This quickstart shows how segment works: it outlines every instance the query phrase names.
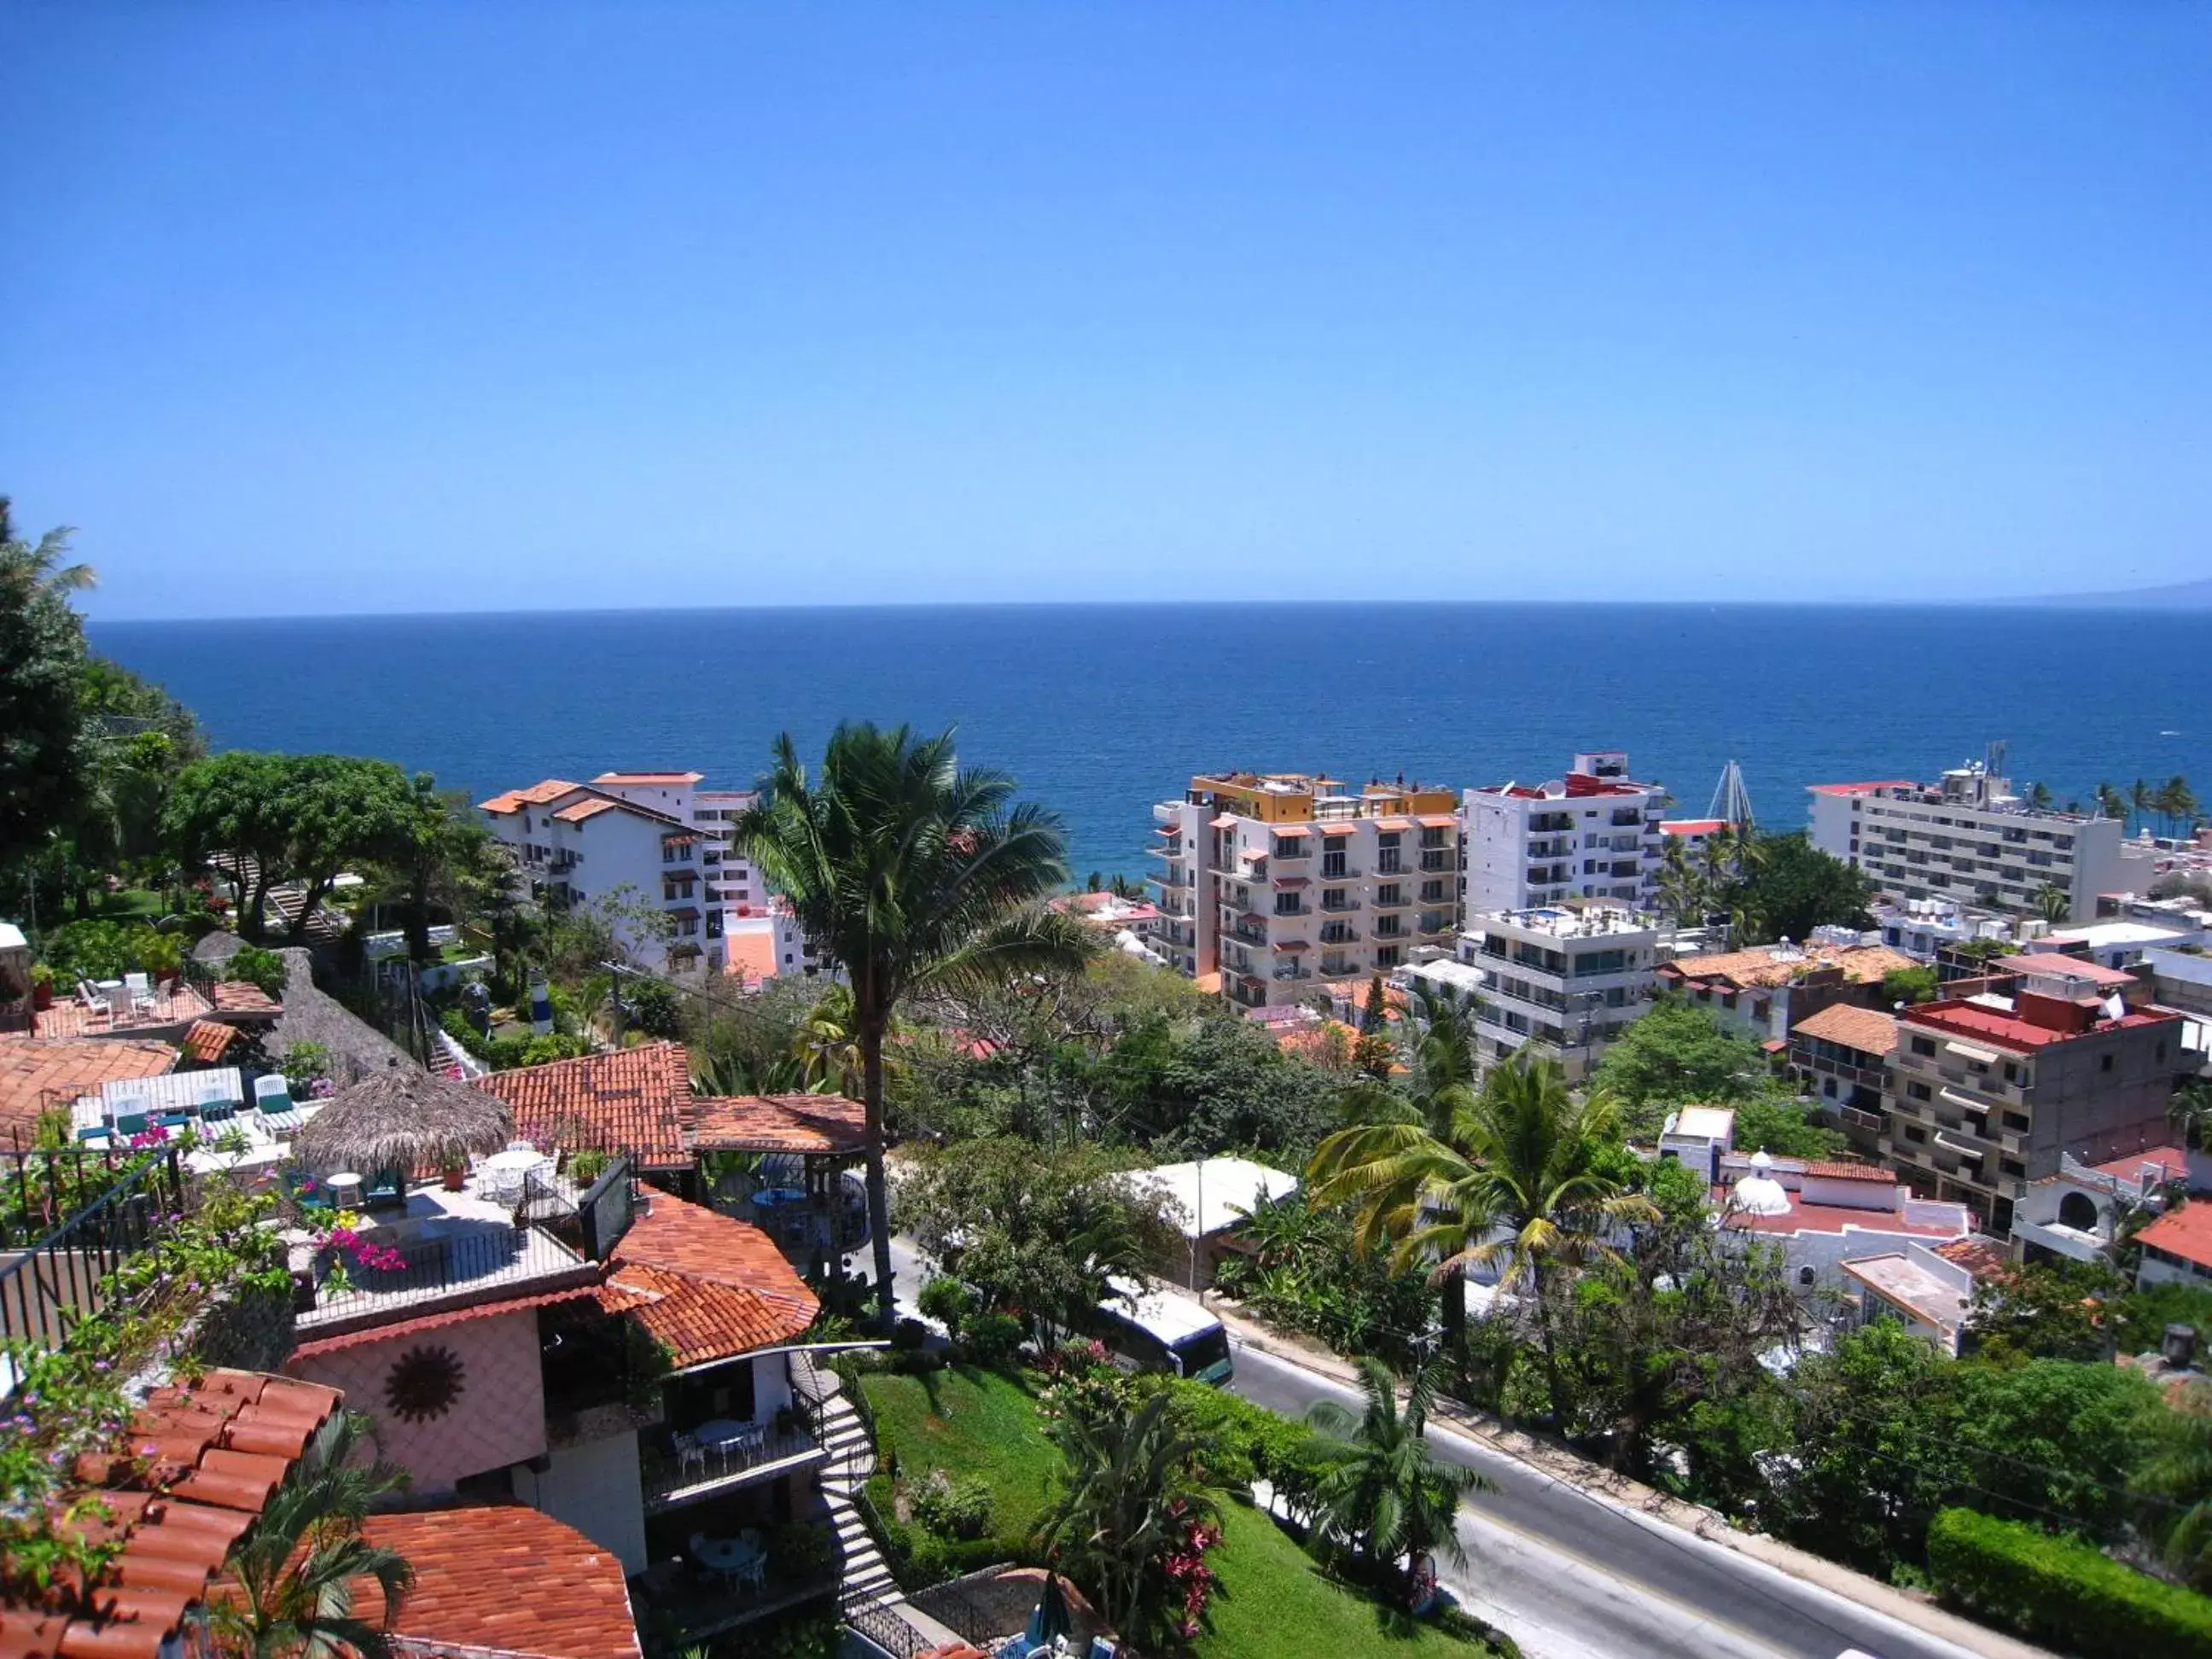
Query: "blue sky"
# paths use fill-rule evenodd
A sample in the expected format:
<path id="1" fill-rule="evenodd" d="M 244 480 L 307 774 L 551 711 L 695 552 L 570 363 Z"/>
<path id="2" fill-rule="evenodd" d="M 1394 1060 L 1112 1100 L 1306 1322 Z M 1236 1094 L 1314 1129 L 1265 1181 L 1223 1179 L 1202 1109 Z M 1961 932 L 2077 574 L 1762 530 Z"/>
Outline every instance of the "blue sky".
<path id="1" fill-rule="evenodd" d="M 11 5 L 0 11 L 0 482 L 27 524 L 77 523 L 107 617 L 506 608 L 1060 599 L 1964 597 L 2182 580 L 2212 574 L 2212 9 L 2198 4 L 1538 4 L 502 5 Z"/>

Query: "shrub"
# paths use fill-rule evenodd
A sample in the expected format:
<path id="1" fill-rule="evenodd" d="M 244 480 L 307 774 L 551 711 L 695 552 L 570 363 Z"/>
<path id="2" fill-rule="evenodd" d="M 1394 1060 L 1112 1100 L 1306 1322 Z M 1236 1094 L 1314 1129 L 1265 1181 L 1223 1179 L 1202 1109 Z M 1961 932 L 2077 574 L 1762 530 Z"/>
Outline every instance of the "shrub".
<path id="1" fill-rule="evenodd" d="M 977 1477 L 952 1478 L 944 1469 L 933 1470 L 912 1498 L 912 1511 L 916 1519 L 933 1532 L 951 1540 L 970 1540 L 981 1537 L 989 1530 L 992 1516 L 992 1495 L 988 1483 Z"/>
<path id="2" fill-rule="evenodd" d="M 994 1312 L 973 1316 L 967 1325 L 962 1340 L 969 1358 L 976 1364 L 993 1370 L 1006 1370 L 1013 1364 L 1026 1334 L 1023 1322 L 1013 1316 Z"/>
<path id="3" fill-rule="evenodd" d="M 568 1172 L 570 1179 L 580 1187 L 587 1187 L 604 1174 L 611 1160 L 610 1156 L 603 1151 L 584 1149 L 569 1154 Z"/>
<path id="4" fill-rule="evenodd" d="M 769 1537 L 767 1553 L 781 1575 L 793 1581 L 804 1581 L 827 1575 L 836 1564 L 837 1555 L 832 1535 L 825 1526 L 816 1522 L 793 1522 L 777 1526 Z"/>
<path id="5" fill-rule="evenodd" d="M 931 1279 L 921 1290 L 916 1304 L 921 1313 L 944 1324 L 949 1334 L 957 1338 L 962 1322 L 973 1306 L 974 1297 L 969 1288 L 954 1278 L 942 1276 Z"/>
<path id="6" fill-rule="evenodd" d="M 1273 1478 L 1293 1465 L 1315 1440 L 1314 1431 L 1304 1423 L 1267 1409 L 1218 1388 L 1190 1379 L 1164 1377 L 1146 1382 L 1168 1389 L 1176 1397 L 1178 1410 L 1195 1437 L 1206 1447 L 1209 1474 L 1218 1484 L 1242 1488 L 1255 1478 Z"/>
<path id="7" fill-rule="evenodd" d="M 106 920 L 85 920 L 70 923 L 53 931 L 45 940 L 44 955 L 56 978 L 67 984 L 77 979 L 114 980 L 131 972 L 164 970 L 177 965 L 176 945 L 144 924 Z"/>
<path id="8" fill-rule="evenodd" d="M 910 1352 L 921 1350 L 927 1343 L 929 1334 L 927 1328 L 919 1319 L 906 1317 L 897 1321 L 890 1340 L 896 1349 Z"/>
<path id="9" fill-rule="evenodd" d="M 305 1090 L 312 1082 L 331 1076 L 331 1054 L 326 1046 L 314 1041 L 302 1041 L 292 1043 L 283 1059 L 281 1069 L 289 1084 L 296 1091 Z"/>
<path id="10" fill-rule="evenodd" d="M 1927 1532 L 1929 1574 L 1943 1596 L 2012 1626 L 2032 1637 L 2062 1644 L 2088 1659 L 2131 1659 L 2151 1652 L 2177 1659 L 2212 1659 L 2212 1600 L 2138 1573 L 2085 1544 L 2044 1533 L 2033 1527 L 1954 1507 L 1938 1512 Z"/>
<path id="11" fill-rule="evenodd" d="M 278 952 L 246 945 L 235 952 L 225 964 L 223 977 L 227 981 L 251 983 L 271 998 L 280 998 L 289 975 L 284 959 Z"/>

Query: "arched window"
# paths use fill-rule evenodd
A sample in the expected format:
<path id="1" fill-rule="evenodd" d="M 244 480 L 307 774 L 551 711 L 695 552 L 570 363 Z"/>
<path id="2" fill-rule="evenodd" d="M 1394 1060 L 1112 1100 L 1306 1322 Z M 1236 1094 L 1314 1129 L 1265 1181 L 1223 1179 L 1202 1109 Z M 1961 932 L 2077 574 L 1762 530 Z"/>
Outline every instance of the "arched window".
<path id="1" fill-rule="evenodd" d="M 2061 1199 L 2057 1218 L 2060 1224 L 2079 1231 L 2095 1232 L 2099 1226 L 2098 1206 L 2087 1194 L 2072 1190 Z"/>

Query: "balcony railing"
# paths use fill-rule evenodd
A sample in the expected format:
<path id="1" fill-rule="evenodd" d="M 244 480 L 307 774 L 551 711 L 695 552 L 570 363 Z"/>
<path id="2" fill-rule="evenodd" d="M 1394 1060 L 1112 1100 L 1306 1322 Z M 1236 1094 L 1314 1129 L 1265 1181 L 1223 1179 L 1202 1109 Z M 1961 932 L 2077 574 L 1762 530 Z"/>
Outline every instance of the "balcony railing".
<path id="1" fill-rule="evenodd" d="M 48 1348 L 62 1346 L 74 1325 L 106 1304 L 108 1277 L 146 1249 L 184 1202 L 178 1154 L 172 1148 L 134 1167 L 119 1166 L 112 1180 L 95 1175 L 96 1187 L 84 1184 L 83 1155 L 72 1152 L 16 1154 L 10 1160 L 15 1191 L 9 1195 L 11 1248 L 0 1255 L 0 1339 Z M 52 1226 L 33 1234 L 42 1214 L 58 1218 Z M 46 1182 L 34 1200 L 33 1181 Z M 56 1208 L 43 1209 L 48 1194 Z"/>
<path id="2" fill-rule="evenodd" d="M 640 1447 L 640 1475 L 647 1512 L 653 1513 L 719 1496 L 775 1473 L 786 1473 L 827 1457 L 810 1415 L 805 1426 L 780 1432 L 769 1425 L 758 1436 L 720 1449 L 702 1448 L 695 1454 L 678 1455 L 672 1448 Z M 811 1410 L 803 1400 L 794 1395 L 794 1408 L 805 1413 Z"/>
<path id="3" fill-rule="evenodd" d="M 465 1306 L 500 1299 L 529 1290 L 564 1288 L 596 1280 L 598 1267 L 540 1227 L 464 1220 L 435 1236 L 380 1237 L 377 1227 L 363 1231 L 363 1241 L 397 1250 L 402 1265 L 388 1271 L 362 1265 L 352 1254 L 329 1248 L 306 1250 L 294 1261 L 295 1324 L 301 1328 L 363 1328 L 447 1307 Z"/>

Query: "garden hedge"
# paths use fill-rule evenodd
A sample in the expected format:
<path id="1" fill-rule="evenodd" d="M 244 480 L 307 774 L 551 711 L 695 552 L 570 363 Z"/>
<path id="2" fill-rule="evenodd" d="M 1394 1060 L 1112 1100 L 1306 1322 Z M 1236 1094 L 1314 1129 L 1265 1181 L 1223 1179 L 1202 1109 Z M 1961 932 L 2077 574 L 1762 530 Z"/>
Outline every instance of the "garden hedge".
<path id="1" fill-rule="evenodd" d="M 1954 1507 L 1939 1511 L 1928 1529 L 1928 1556 L 1931 1577 L 1944 1597 L 2012 1626 L 2032 1637 L 2053 1641 L 2088 1659 L 2212 1659 L 2212 1600 L 2127 1568 L 2092 1547 L 2019 1523 Z"/>

